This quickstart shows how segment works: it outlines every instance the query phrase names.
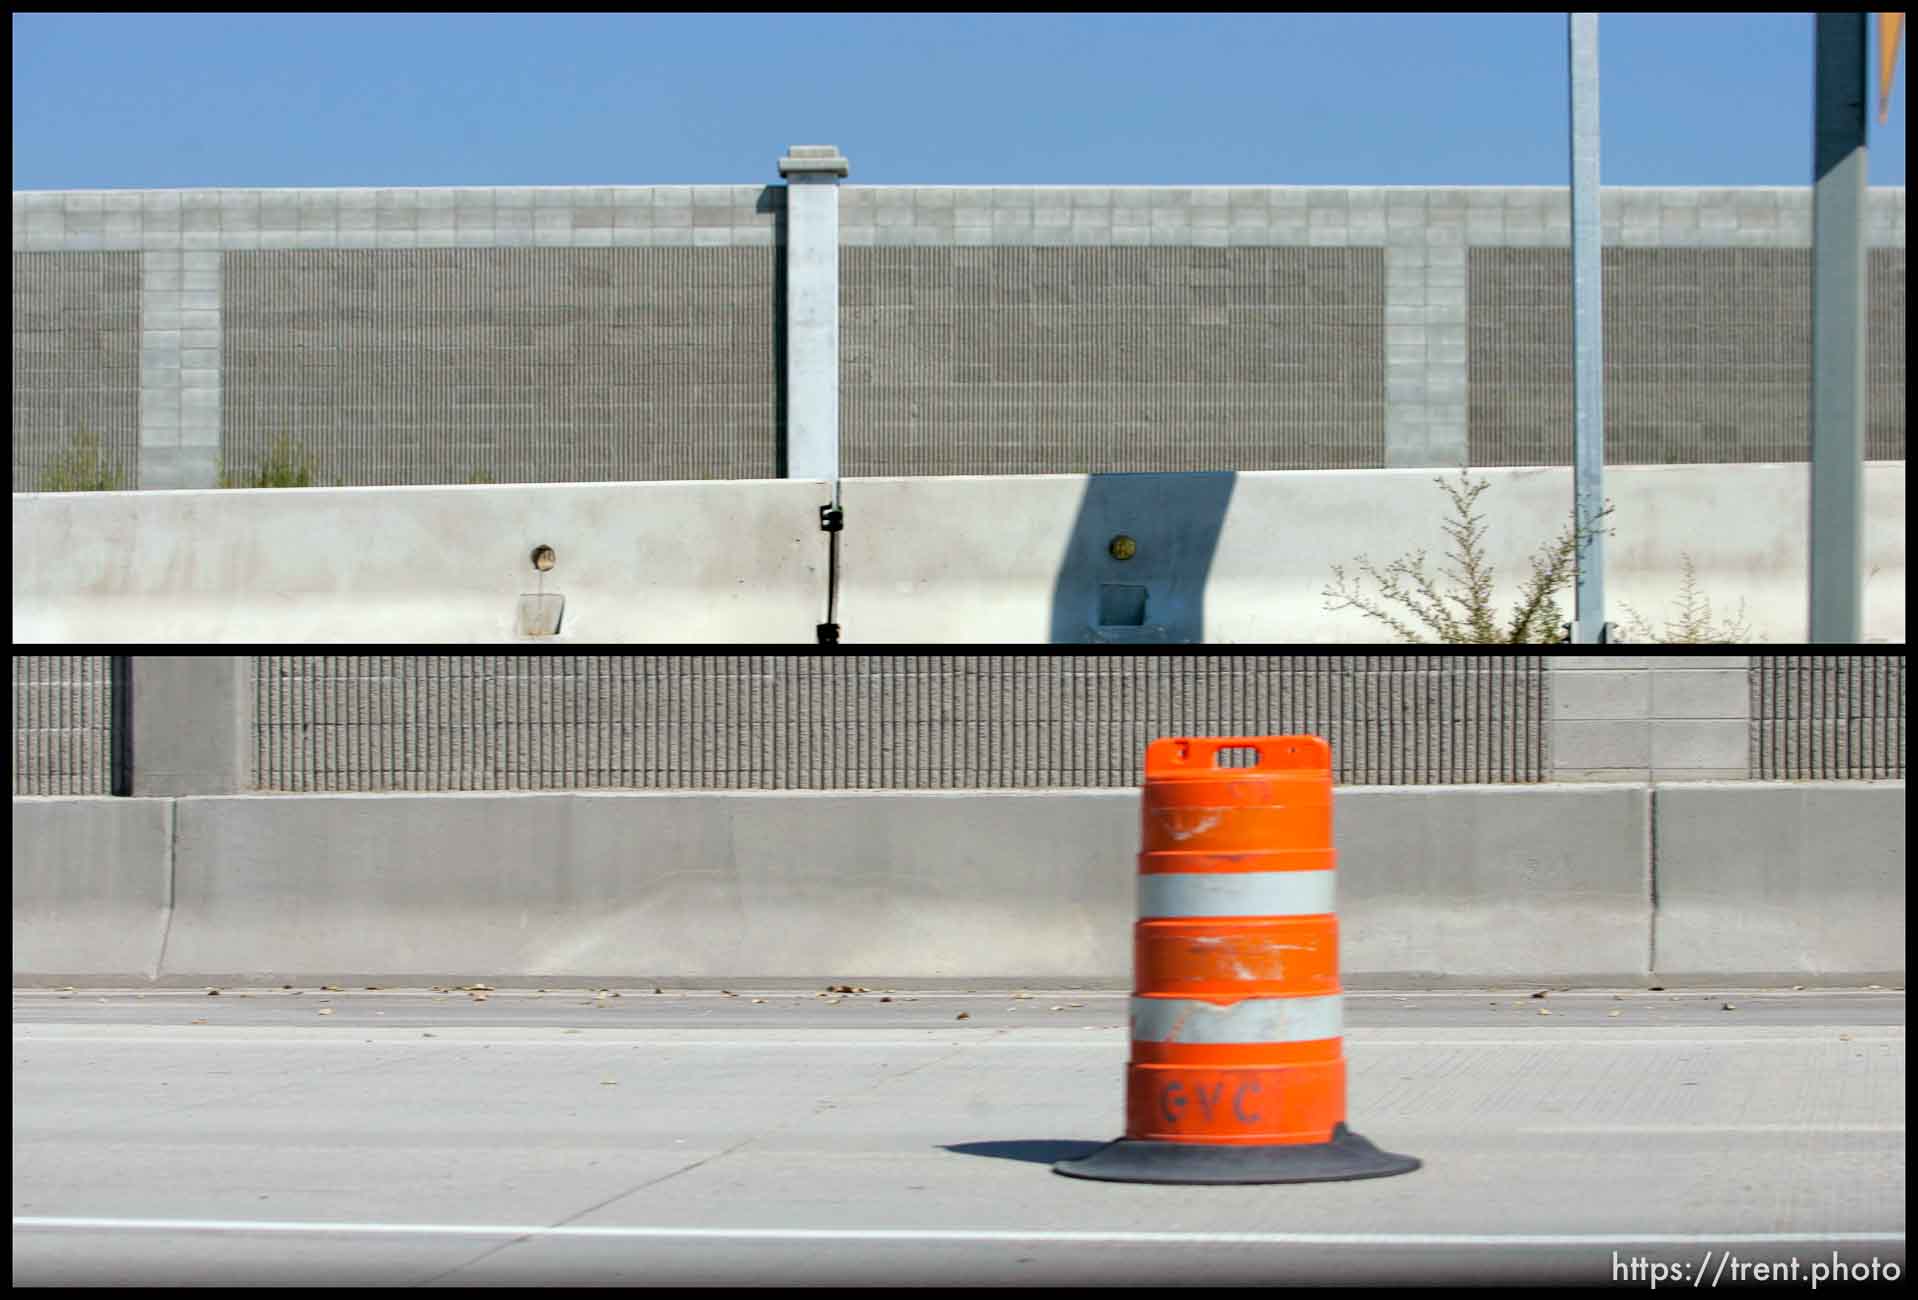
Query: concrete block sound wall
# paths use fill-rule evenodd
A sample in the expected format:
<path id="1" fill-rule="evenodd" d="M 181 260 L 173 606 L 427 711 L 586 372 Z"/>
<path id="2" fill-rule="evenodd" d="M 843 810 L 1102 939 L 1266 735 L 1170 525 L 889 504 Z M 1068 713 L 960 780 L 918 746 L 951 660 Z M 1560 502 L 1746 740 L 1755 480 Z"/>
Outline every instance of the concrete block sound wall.
<path id="1" fill-rule="evenodd" d="M 14 490 L 33 490 L 78 434 L 93 434 L 130 488 L 214 487 L 222 470 L 246 474 L 289 438 L 325 485 L 776 477 L 783 472 L 786 185 L 35 192 L 14 194 Z M 838 385 L 847 476 L 1568 464 L 1570 459 L 1569 202 L 1563 188 L 858 186 L 841 185 Z M 1611 189 L 1604 194 L 1608 458 L 1614 465 L 1805 460 L 1809 381 L 1809 189 Z M 1869 193 L 1869 459 L 1904 458 L 1904 189 Z"/>
<path id="2" fill-rule="evenodd" d="M 1905 676 L 1903 655 L 1699 656 L 1209 654 L 1169 657 L 949 653 L 848 655 L 424 655 L 14 656 L 15 795 L 194 794 L 608 790 L 1056 790 L 1137 786 L 1144 744 L 1158 735 L 1308 732 L 1328 737 L 1341 786 L 1686 781 L 1880 781 L 1905 775 Z"/>
<path id="3" fill-rule="evenodd" d="M 1336 760 L 1341 913 L 1353 928 L 1344 967 L 1356 980 L 1431 986 L 1512 981 L 1887 981 L 1903 977 L 1903 656 L 1661 658 L 1333 656 L 599 656 L 16 656 L 13 874 L 15 982 L 525 982 L 859 978 L 1122 982 L 1128 961 L 1141 748 L 1153 735 L 1304 730 L 1329 737 Z"/>
<path id="4" fill-rule="evenodd" d="M 263 462 L 286 437 L 312 458 L 316 485 L 775 477 L 776 209 L 783 186 L 603 189 L 170 191 L 15 195 L 15 488 L 23 491 L 77 430 L 120 409 L 81 397 L 96 384 L 127 378 L 96 358 L 94 339 L 132 334 L 138 399 L 137 442 L 123 415 L 106 432 L 132 487 L 215 487 L 222 467 L 242 472 Z"/>

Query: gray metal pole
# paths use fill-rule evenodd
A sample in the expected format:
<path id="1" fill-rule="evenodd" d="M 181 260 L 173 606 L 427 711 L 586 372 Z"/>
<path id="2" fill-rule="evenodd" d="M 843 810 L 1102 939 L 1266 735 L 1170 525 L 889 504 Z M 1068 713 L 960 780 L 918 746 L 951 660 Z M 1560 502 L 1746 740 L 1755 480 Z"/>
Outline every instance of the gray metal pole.
<path id="1" fill-rule="evenodd" d="M 1572 640 L 1593 645 L 1608 640 L 1605 620 L 1603 539 L 1595 523 L 1603 505 L 1604 430 L 1603 411 L 1602 250 L 1597 13 L 1570 13 L 1569 20 L 1571 151 L 1571 231 L 1573 280 L 1574 400 L 1574 513 L 1578 531 L 1575 555 L 1575 621 Z"/>
<path id="2" fill-rule="evenodd" d="M 1865 262 L 1867 17 L 1865 13 L 1817 13 L 1815 42 L 1811 401 L 1810 418 L 1809 640 L 1816 643 L 1857 643 L 1862 635 L 1863 477 L 1865 394 Z"/>

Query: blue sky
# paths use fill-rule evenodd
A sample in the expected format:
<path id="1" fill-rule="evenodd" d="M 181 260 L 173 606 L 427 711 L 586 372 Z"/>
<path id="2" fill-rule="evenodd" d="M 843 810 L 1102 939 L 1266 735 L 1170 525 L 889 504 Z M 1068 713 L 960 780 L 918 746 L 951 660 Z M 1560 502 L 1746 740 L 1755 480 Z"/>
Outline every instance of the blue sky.
<path id="1" fill-rule="evenodd" d="M 1568 180 L 1566 14 L 1356 14 L 787 15 L 14 15 L 14 189 L 756 183 L 777 181 L 776 158 L 791 143 L 834 143 L 851 159 L 853 184 L 1201 184 L 1560 185 Z M 1808 185 L 1811 172 L 1812 14 L 1607 14 L 1599 21 L 1604 183 L 1622 185 Z M 1904 185 L 1904 56 L 1901 52 L 1889 123 L 1876 124 L 1874 51 L 1870 183 Z"/>

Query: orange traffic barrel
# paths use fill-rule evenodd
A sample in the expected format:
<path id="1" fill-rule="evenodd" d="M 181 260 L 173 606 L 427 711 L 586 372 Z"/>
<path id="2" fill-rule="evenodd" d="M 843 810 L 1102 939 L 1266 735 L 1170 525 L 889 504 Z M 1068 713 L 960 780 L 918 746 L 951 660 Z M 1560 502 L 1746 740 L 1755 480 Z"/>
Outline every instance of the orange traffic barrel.
<path id="1" fill-rule="evenodd" d="M 1421 1161 L 1379 1149 L 1346 1127 L 1342 995 L 1338 972 L 1330 750 L 1321 737 L 1296 735 L 1235 738 L 1162 738 L 1149 743 L 1145 756 L 1125 1135 L 1085 1157 L 1057 1163 L 1055 1172 L 1081 1178 L 1156 1183 L 1271 1183 L 1360 1179 L 1411 1172 Z M 1219 756 L 1229 750 L 1256 752 L 1252 765 L 1219 766 Z"/>

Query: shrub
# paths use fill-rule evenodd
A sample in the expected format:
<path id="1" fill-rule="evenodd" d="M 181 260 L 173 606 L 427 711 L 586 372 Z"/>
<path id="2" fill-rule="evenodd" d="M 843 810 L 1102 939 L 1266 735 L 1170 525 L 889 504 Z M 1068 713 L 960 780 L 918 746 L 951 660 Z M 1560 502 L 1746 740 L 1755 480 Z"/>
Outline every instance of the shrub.
<path id="1" fill-rule="evenodd" d="M 1713 629 L 1710 599 L 1698 591 L 1695 566 L 1689 553 L 1682 553 L 1683 571 L 1679 598 L 1674 602 L 1678 609 L 1678 621 L 1674 623 L 1668 620 L 1662 634 L 1654 630 L 1643 616 L 1629 604 L 1620 602 L 1629 615 L 1626 641 L 1661 644 L 1739 644 L 1753 641 L 1749 625 L 1744 619 L 1745 603 L 1740 600 L 1737 617 L 1726 620 L 1722 627 Z"/>
<path id="2" fill-rule="evenodd" d="M 311 461 L 304 450 L 289 437 L 283 436 L 276 440 L 264 463 L 251 474 L 233 474 L 225 466 L 223 460 L 218 482 L 221 488 L 272 488 L 313 486 Z"/>
<path id="3" fill-rule="evenodd" d="M 1421 643 L 1430 635 L 1439 642 L 1471 644 L 1552 644 L 1566 641 L 1566 623 L 1553 598 L 1575 581 L 1576 521 L 1569 522 L 1554 542 L 1539 548 L 1530 561 L 1532 570 L 1508 623 L 1501 627 L 1492 603 L 1494 572 L 1485 555 L 1486 524 L 1473 505 L 1490 483 L 1472 481 L 1467 470 L 1461 469 L 1458 484 L 1435 478 L 1450 499 L 1457 516 L 1443 527 L 1453 543 L 1448 565 L 1438 578 L 1427 571 L 1427 552 L 1420 549 L 1380 567 L 1362 554 L 1356 562 L 1358 573 L 1378 586 L 1377 596 L 1366 595 L 1341 566 L 1333 566 L 1334 584 L 1323 589 L 1328 612 L 1350 608 L 1385 624 L 1407 642 Z M 1596 526 L 1612 514 L 1614 506 L 1608 501 L 1585 536 L 1612 533 Z M 1423 625 L 1423 631 L 1392 610 L 1394 605 Z M 1440 579 L 1449 580 L 1449 589 L 1441 590 Z"/>
<path id="4" fill-rule="evenodd" d="M 42 492 L 105 491 L 122 490 L 123 483 L 120 471 L 107 462 L 98 435 L 82 429 L 71 439 L 67 450 L 56 455 L 40 473 L 37 489 Z"/>

